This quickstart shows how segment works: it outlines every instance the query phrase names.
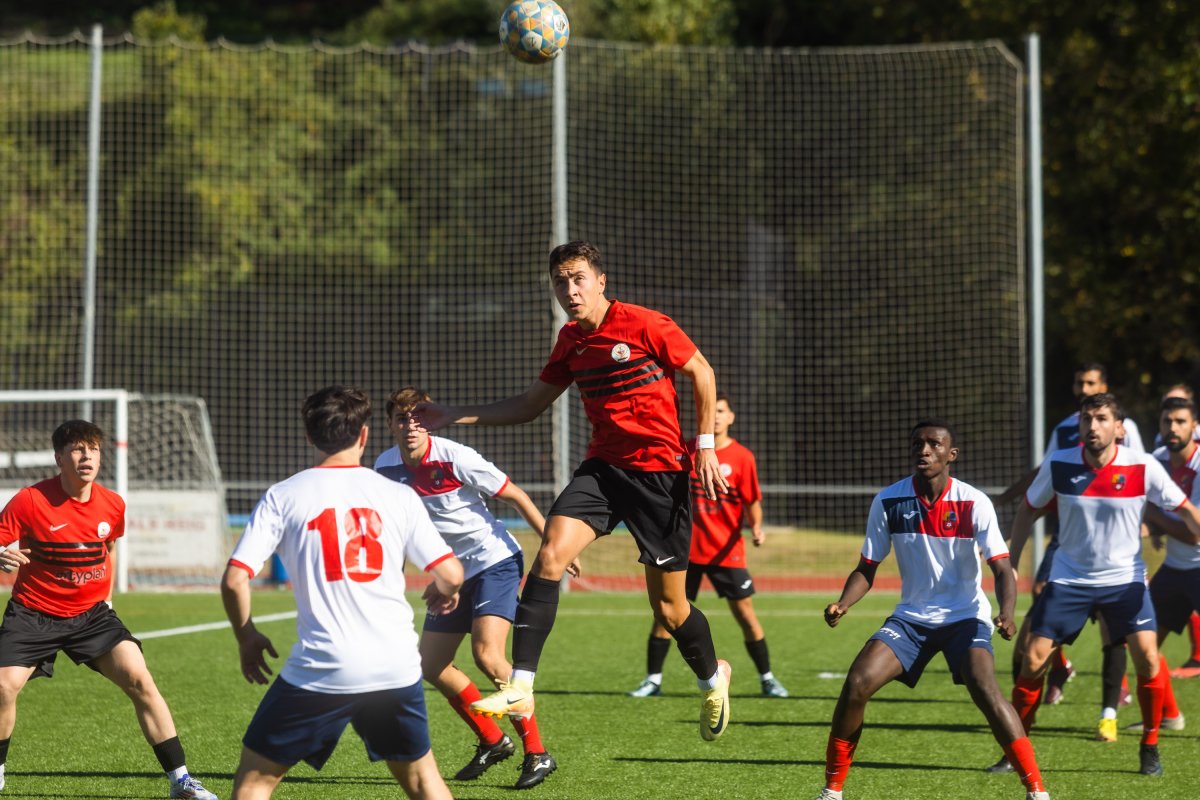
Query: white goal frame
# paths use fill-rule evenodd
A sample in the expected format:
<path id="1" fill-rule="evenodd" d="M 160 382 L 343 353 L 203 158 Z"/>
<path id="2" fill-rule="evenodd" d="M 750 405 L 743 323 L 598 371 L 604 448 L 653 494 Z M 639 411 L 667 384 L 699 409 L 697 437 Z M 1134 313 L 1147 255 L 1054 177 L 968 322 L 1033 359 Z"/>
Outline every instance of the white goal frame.
<path id="1" fill-rule="evenodd" d="M 111 439 L 115 451 L 114 472 L 115 484 L 112 488 L 127 502 L 129 485 L 128 440 L 128 408 L 130 392 L 122 389 L 96 389 L 92 390 L 18 390 L 0 391 L 0 404 L 51 402 L 114 402 L 114 429 Z M 116 583 L 115 590 L 119 593 L 127 592 L 129 571 L 127 553 L 116 558 Z"/>

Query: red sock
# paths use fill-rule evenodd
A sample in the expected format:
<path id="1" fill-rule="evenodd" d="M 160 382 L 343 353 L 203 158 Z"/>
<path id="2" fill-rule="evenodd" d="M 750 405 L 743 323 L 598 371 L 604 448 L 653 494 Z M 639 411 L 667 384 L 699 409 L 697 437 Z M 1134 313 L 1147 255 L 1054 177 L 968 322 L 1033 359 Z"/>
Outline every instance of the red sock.
<path id="1" fill-rule="evenodd" d="M 545 749 L 542 743 L 535 715 L 527 717 L 513 716 L 508 717 L 522 741 L 525 753 L 544 753 Z"/>
<path id="2" fill-rule="evenodd" d="M 1017 676 L 1012 692 L 1012 705 L 1020 717 L 1024 731 L 1028 733 L 1036 720 L 1036 713 L 1041 701 L 1043 682 L 1043 678 L 1027 678 L 1023 676 Z"/>
<path id="3" fill-rule="evenodd" d="M 1153 678 L 1146 678 L 1139 675 L 1137 682 L 1137 694 L 1143 722 L 1144 730 L 1141 740 L 1142 744 L 1153 745 L 1157 744 L 1159 731 L 1163 713 L 1164 689 L 1166 674 L 1161 669 L 1161 664 L 1158 674 Z"/>
<path id="4" fill-rule="evenodd" d="M 826 757 L 826 788 L 832 791 L 841 791 L 849 770 L 857 743 L 842 739 L 830 735 L 828 739 Z"/>
<path id="5" fill-rule="evenodd" d="M 1200 661 L 1200 614 L 1194 612 L 1189 616 L 1188 628 L 1189 638 L 1191 642 L 1192 649 L 1191 660 Z"/>
<path id="6" fill-rule="evenodd" d="M 1028 737 L 1024 737 L 1002 747 L 1009 762 L 1015 769 L 1027 791 L 1034 792 L 1040 792 L 1045 791 L 1031 742 Z"/>
<path id="7" fill-rule="evenodd" d="M 1060 646 L 1053 651 L 1053 668 L 1064 670 L 1069 667 L 1069 661 L 1065 654 L 1064 649 Z"/>
<path id="8" fill-rule="evenodd" d="M 1180 710 L 1177 704 L 1169 671 L 1165 657 L 1160 652 L 1159 671 L 1159 676 L 1163 684 L 1163 697 L 1162 716 L 1164 719 L 1169 718 L 1175 718 L 1179 716 Z"/>
<path id="9" fill-rule="evenodd" d="M 1130 687 L 1128 679 L 1128 673 L 1122 675 L 1121 692 L 1121 697 L 1130 692 L 1129 691 Z"/>
<path id="10" fill-rule="evenodd" d="M 473 682 L 455 697 L 448 700 L 452 707 L 473 731 L 483 744 L 495 744 L 503 735 L 500 729 L 492 719 L 484 715 L 473 712 L 469 709 L 470 704 L 481 699 L 481 694 Z"/>

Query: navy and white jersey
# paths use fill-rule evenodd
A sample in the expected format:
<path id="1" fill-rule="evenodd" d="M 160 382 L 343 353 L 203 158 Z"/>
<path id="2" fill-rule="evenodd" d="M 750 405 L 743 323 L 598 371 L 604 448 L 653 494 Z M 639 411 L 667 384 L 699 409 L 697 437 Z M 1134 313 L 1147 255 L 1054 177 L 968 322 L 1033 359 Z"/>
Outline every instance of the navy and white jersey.
<path id="1" fill-rule="evenodd" d="M 1067 417 L 1054 428 L 1045 450 L 1046 455 L 1058 450 L 1078 447 L 1081 443 L 1079 420 L 1079 412 L 1075 412 Z M 1126 418 L 1123 422 L 1125 430 L 1125 435 L 1118 443 L 1135 452 L 1144 453 L 1145 449 L 1139 428 L 1132 418 Z"/>
<path id="2" fill-rule="evenodd" d="M 434 526 L 462 563 L 466 578 L 470 578 L 487 568 L 521 552 L 520 546 L 501 521 L 496 518 L 487 507 L 485 499 L 496 496 L 509 484 L 508 476 L 470 447 L 444 438 L 430 436 L 428 449 L 418 466 L 410 468 L 404 462 L 397 445 L 380 454 L 375 463 L 375 470 L 384 476 L 413 488 L 421 499 Z"/>
<path id="3" fill-rule="evenodd" d="M 1174 510 L 1188 500 L 1155 457 L 1118 445 L 1110 462 L 1096 470 L 1086 463 L 1083 447 L 1056 451 L 1046 458 L 1026 494 L 1026 501 L 1033 509 L 1044 509 L 1055 500 L 1059 523 L 1057 537 L 1059 545 L 1050 574 L 1050 582 L 1084 586 L 1111 586 L 1145 581 L 1146 573 L 1141 554 L 1141 522 L 1145 504 L 1149 501 L 1166 510 Z"/>
<path id="4" fill-rule="evenodd" d="M 981 552 L 989 562 L 1009 555 L 998 525 L 993 506 L 986 494 L 961 481 L 951 479 L 942 495 L 931 505 L 919 496 L 911 476 L 889 486 L 873 499 L 861 556 L 871 563 L 880 563 L 894 548 L 902 582 L 901 600 L 894 613 L 902 618 L 927 626 L 948 624 L 974 618 L 991 626 L 991 606 L 982 588 Z"/>
<path id="5" fill-rule="evenodd" d="M 1200 504 L 1200 482 L 1196 481 L 1197 474 L 1200 473 L 1200 447 L 1196 447 L 1190 459 L 1178 467 L 1172 467 L 1169 458 L 1169 450 L 1164 446 L 1154 451 L 1153 455 L 1164 467 L 1173 481 L 1184 493 L 1193 504 Z M 1183 570 L 1200 569 L 1200 545 L 1190 545 L 1171 537 L 1167 537 L 1164 565 Z M 1178 520 L 1178 514 L 1172 511 L 1164 511 L 1169 516 Z"/>

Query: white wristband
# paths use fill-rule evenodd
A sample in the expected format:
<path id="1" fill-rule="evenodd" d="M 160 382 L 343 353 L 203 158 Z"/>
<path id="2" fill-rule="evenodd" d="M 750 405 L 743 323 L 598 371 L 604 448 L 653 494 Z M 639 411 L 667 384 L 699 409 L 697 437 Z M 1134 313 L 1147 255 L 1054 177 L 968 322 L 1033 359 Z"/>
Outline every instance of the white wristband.
<path id="1" fill-rule="evenodd" d="M 696 438 L 696 446 L 697 450 L 704 449 L 715 449 L 715 438 L 714 434 L 699 434 Z"/>

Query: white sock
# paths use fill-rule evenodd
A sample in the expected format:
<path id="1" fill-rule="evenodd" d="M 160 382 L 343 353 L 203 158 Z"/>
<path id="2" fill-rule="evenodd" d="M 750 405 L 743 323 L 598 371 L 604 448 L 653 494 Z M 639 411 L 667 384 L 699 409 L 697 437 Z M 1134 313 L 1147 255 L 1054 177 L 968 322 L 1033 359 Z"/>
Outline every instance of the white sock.
<path id="1" fill-rule="evenodd" d="M 768 672 L 760 674 L 760 680 L 765 681 L 774 679 L 773 672 L 769 671 Z"/>
<path id="2" fill-rule="evenodd" d="M 167 773 L 168 776 L 172 782 L 179 782 L 188 776 L 186 765 L 184 765 Z"/>
<path id="3" fill-rule="evenodd" d="M 710 690 L 716 687 L 717 685 L 720 673 L 718 669 L 708 680 L 698 679 L 697 683 L 699 687 L 704 690 Z"/>
<path id="4" fill-rule="evenodd" d="M 647 674 L 646 678 L 645 680 L 649 681 L 657 685 L 661 686 L 662 682 L 662 673 L 655 673 L 653 674 Z"/>
<path id="5" fill-rule="evenodd" d="M 1110 707 L 1105 707 L 1102 711 L 1102 719 L 1117 719 L 1117 709 Z"/>
<path id="6" fill-rule="evenodd" d="M 526 683 L 532 688 L 536 672 L 525 670 L 514 670 L 509 681 L 514 682 L 520 681 Z"/>

